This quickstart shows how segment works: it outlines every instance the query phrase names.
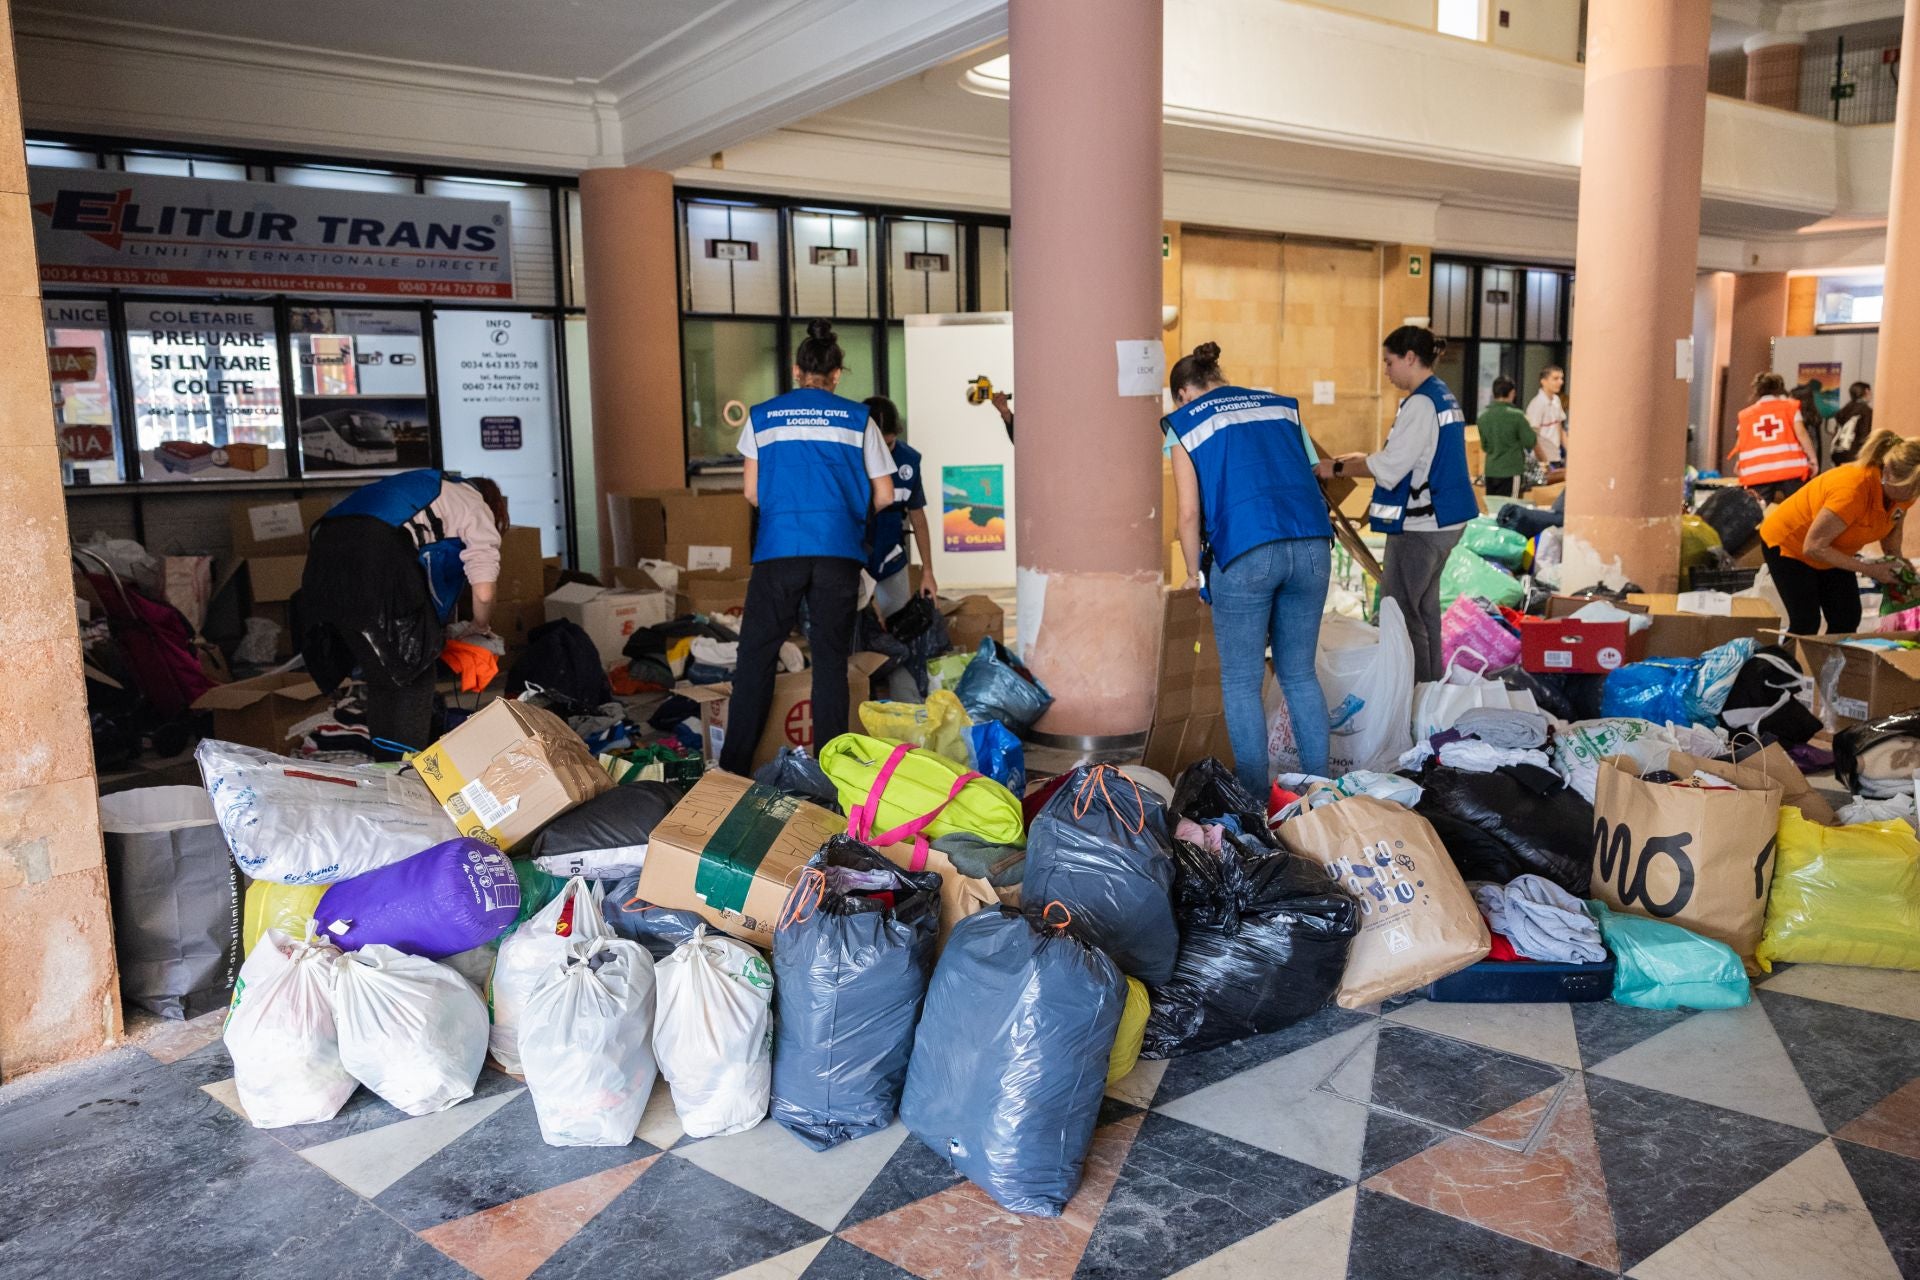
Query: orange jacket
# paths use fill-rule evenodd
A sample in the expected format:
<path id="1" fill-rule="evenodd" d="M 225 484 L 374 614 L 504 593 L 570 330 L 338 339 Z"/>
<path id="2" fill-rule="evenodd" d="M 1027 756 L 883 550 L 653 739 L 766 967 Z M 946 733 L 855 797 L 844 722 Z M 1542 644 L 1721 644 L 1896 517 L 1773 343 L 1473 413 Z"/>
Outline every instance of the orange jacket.
<path id="1" fill-rule="evenodd" d="M 1742 486 L 1753 487 L 1783 481 L 1806 478 L 1812 471 L 1812 464 L 1799 440 L 1795 427 L 1799 406 L 1797 401 L 1787 396 L 1767 396 L 1744 409 L 1738 414 L 1737 477 Z"/>

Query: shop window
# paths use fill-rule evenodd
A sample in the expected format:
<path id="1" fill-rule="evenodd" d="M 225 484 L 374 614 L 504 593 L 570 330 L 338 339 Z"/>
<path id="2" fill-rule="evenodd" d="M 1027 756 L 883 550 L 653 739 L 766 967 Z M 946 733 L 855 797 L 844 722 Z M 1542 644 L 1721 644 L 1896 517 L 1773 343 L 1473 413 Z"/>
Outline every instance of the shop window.
<path id="1" fill-rule="evenodd" d="M 1560 310 L 1562 288 L 1564 277 L 1560 272 L 1537 270 L 1525 271 L 1525 336 L 1529 341 L 1556 342 L 1564 340 L 1565 336 L 1561 329 Z"/>
<path id="2" fill-rule="evenodd" d="M 863 324 L 837 327 L 837 339 L 843 353 L 843 371 L 836 389 L 838 395 L 855 400 L 863 400 L 877 393 L 876 349 L 874 330 Z M 794 334 L 796 342 L 804 335 L 804 330 L 796 328 Z"/>
<path id="3" fill-rule="evenodd" d="M 1519 400 L 1524 407 L 1539 390 L 1539 378 L 1547 367 L 1563 363 L 1562 348 L 1558 345 L 1527 343 L 1522 350 L 1522 371 L 1518 381 L 1520 393 Z"/>
<path id="4" fill-rule="evenodd" d="M 398 194 L 415 194 L 417 181 L 412 175 L 380 170 L 326 166 L 281 165 L 274 168 L 274 182 L 289 185 Z"/>
<path id="5" fill-rule="evenodd" d="M 392 471 L 432 466 L 433 453 L 420 313 L 409 310 L 298 305 L 289 313 L 302 467 L 309 474 Z"/>
<path id="6" fill-rule="evenodd" d="M 601 569 L 599 550 L 599 516 L 592 418 L 588 321 L 585 315 L 569 315 L 564 320 L 568 431 L 572 461 L 573 495 L 572 519 L 575 531 L 578 562 L 576 568 L 598 575 Z"/>
<path id="7" fill-rule="evenodd" d="M 687 319 L 682 324 L 683 384 L 687 417 L 687 454 L 692 464 L 738 459 L 737 440 L 750 406 L 779 394 L 782 353 L 777 350 L 778 326 L 770 321 Z"/>
<path id="8" fill-rule="evenodd" d="M 1431 320 L 1434 331 L 1444 335 L 1466 335 L 1472 333 L 1471 290 L 1471 267 L 1460 263 L 1438 262 L 1433 264 Z"/>
<path id="9" fill-rule="evenodd" d="M 826 210 L 794 210 L 789 213 L 792 314 L 797 317 L 870 318 L 877 315 L 874 220 L 857 214 Z"/>
<path id="10" fill-rule="evenodd" d="M 1436 11 L 1436 27 L 1440 33 L 1470 40 L 1481 40 L 1485 38 L 1483 26 L 1484 14 L 1483 0 L 1437 0 Z"/>
<path id="11" fill-rule="evenodd" d="M 1520 273 L 1516 268 L 1482 267 L 1479 297 L 1479 335 L 1484 338 L 1512 339 L 1517 337 L 1516 328 L 1519 298 L 1518 294 Z"/>
<path id="12" fill-rule="evenodd" d="M 1448 388 L 1454 390 L 1458 399 L 1466 401 L 1466 354 L 1470 343 L 1464 340 L 1449 341 L 1448 348 L 1437 357 L 1434 367 L 1434 372 Z M 1389 393 L 1399 399 L 1400 393 L 1389 386 Z"/>
<path id="13" fill-rule="evenodd" d="M 781 270 L 777 210 L 727 202 L 689 201 L 683 204 L 681 258 L 683 311 L 722 315 L 778 315 L 780 311 Z"/>
<path id="14" fill-rule="evenodd" d="M 540 528 L 543 555 L 560 555 L 565 549 L 566 508 L 559 421 L 559 385 L 553 317 L 548 314 L 460 309 L 434 311 L 433 318 L 442 466 L 451 471 L 494 479 L 508 500 L 514 524 Z"/>
<path id="15" fill-rule="evenodd" d="M 1817 281 L 1815 322 L 1818 326 L 1875 325 L 1881 322 L 1884 290 L 1884 275 L 1880 271 L 1868 275 L 1819 277 Z"/>
<path id="16" fill-rule="evenodd" d="M 277 479 L 287 475 L 286 438 L 282 406 L 278 335 L 272 308 L 183 299 L 162 303 L 128 303 L 126 317 L 140 478 L 151 480 Z"/>
<path id="17" fill-rule="evenodd" d="M 903 322 L 896 322 L 888 326 L 887 362 L 888 366 L 888 398 L 892 400 L 904 420 L 908 411 L 905 326 Z"/>
<path id="18" fill-rule="evenodd" d="M 957 222 L 924 218 L 889 218 L 887 228 L 889 251 L 889 316 L 956 313 L 965 309 L 965 238 L 963 228 Z"/>
<path id="19" fill-rule="evenodd" d="M 68 147 L 63 144 L 28 142 L 25 147 L 27 163 L 31 166 L 44 167 L 95 169 L 99 167 L 100 158 L 97 152 Z"/>
<path id="20" fill-rule="evenodd" d="M 586 307 L 586 286 L 584 270 L 584 239 L 581 195 L 577 188 L 564 188 L 561 192 L 565 237 L 563 249 L 568 290 L 566 305 L 576 307 Z"/>
<path id="21" fill-rule="evenodd" d="M 118 483 L 123 477 L 113 374 L 110 357 L 111 317 L 105 301 L 48 301 L 43 306 L 55 425 L 65 485 L 92 485 Z"/>
<path id="22" fill-rule="evenodd" d="M 1010 310 L 1012 298 L 1010 276 L 1009 230 L 1005 227 L 982 225 L 977 231 L 979 291 L 977 311 L 993 312 Z"/>
<path id="23" fill-rule="evenodd" d="M 555 255 L 550 188 L 515 181 L 456 178 L 426 178 L 422 184 L 422 194 L 435 197 L 506 202 L 510 207 L 510 235 L 515 302 L 532 305 L 549 305 L 556 302 L 554 277 Z"/>
<path id="24" fill-rule="evenodd" d="M 1478 343 L 1475 396 L 1470 415 L 1474 420 L 1492 401 L 1492 384 L 1497 378 L 1504 377 L 1515 380 L 1518 386 L 1518 371 L 1516 367 L 1516 347 L 1513 343 L 1483 342 Z"/>
<path id="25" fill-rule="evenodd" d="M 120 156 L 120 166 L 123 171 L 136 173 L 220 180 L 248 180 L 248 166 L 242 164 L 188 157 L 155 156 L 131 153 Z"/>

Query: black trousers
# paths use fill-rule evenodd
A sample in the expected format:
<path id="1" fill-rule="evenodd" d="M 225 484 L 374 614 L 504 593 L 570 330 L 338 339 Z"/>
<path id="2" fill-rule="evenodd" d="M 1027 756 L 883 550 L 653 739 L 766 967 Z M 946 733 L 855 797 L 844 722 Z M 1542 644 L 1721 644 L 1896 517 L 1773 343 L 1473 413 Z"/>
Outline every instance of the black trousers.
<path id="1" fill-rule="evenodd" d="M 812 692 L 812 732 L 815 749 L 848 730 L 850 710 L 847 670 L 857 609 L 861 566 L 857 561 L 825 557 L 789 557 L 755 563 L 749 584 L 720 768 L 743 777 L 751 773 L 754 753 L 765 727 L 771 703 L 780 647 L 793 631 L 805 601 L 813 667 Z"/>
<path id="2" fill-rule="evenodd" d="M 1513 497 L 1517 496 L 1516 490 L 1520 477 L 1494 477 L 1488 476 L 1483 479 L 1484 492 L 1489 496 L 1498 496 Z"/>
<path id="3" fill-rule="evenodd" d="M 1837 568 L 1820 569 L 1763 543 L 1763 554 L 1773 582 L 1787 611 L 1788 630 L 1795 635 L 1814 635 L 1819 634 L 1823 615 L 1828 634 L 1846 634 L 1858 631 L 1862 613 L 1857 575 L 1849 570 Z"/>

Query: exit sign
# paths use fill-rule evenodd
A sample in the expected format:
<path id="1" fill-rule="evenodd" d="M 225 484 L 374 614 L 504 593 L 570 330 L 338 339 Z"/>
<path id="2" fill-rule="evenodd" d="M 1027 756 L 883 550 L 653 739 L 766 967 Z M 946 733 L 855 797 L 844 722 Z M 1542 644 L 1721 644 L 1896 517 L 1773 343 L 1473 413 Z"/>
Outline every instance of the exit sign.
<path id="1" fill-rule="evenodd" d="M 1408 274 L 1413 277 L 1420 277 L 1423 273 L 1423 255 L 1409 255 L 1408 262 Z"/>
<path id="2" fill-rule="evenodd" d="M 1171 252 L 1171 237 L 1167 234 L 1163 234 L 1161 247 L 1163 260 L 1170 260 Z"/>

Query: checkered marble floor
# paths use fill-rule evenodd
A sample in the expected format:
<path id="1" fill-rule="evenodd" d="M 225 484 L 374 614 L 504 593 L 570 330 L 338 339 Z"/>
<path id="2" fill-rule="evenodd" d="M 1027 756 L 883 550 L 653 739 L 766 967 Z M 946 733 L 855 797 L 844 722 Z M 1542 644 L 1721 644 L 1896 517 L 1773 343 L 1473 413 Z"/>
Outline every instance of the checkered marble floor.
<path id="1" fill-rule="evenodd" d="M 1018 1219 L 1001 1211 L 900 1127 L 815 1155 L 769 1121 L 743 1135 L 692 1142 L 682 1134 L 663 1085 L 630 1148 L 558 1149 L 543 1145 L 523 1086 L 489 1069 L 474 1098 L 442 1114 L 409 1119 L 362 1091 L 328 1124 L 261 1133 L 239 1116 L 217 1016 L 151 1031 L 138 1046 L 0 1093 L 0 1277 L 438 1276 L 781 1280 L 809 1277 L 1285 1277 L 1294 1280 L 1633 1276 L 1642 1280 L 1920 1279 L 1920 975 L 1801 966 L 1780 969 L 1742 1011 L 1657 1013 L 1612 1006 L 1441 1005 L 1406 999 L 1364 1014 L 1330 1010 L 1278 1034 L 1139 1069 L 1110 1089 L 1079 1194 L 1059 1220 Z"/>

